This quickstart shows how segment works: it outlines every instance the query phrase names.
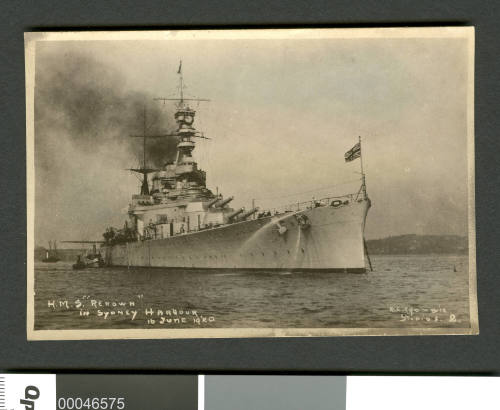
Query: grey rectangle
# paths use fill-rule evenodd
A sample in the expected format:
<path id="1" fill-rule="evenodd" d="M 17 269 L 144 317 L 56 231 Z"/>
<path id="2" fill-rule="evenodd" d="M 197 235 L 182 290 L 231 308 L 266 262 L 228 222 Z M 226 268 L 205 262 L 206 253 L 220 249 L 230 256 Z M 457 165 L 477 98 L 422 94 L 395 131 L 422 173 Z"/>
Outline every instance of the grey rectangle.
<path id="1" fill-rule="evenodd" d="M 306 409 L 323 410 L 346 410 L 346 376 L 224 376 L 205 376 L 205 410 L 252 410 L 256 409 L 263 410 L 302 410 Z"/>

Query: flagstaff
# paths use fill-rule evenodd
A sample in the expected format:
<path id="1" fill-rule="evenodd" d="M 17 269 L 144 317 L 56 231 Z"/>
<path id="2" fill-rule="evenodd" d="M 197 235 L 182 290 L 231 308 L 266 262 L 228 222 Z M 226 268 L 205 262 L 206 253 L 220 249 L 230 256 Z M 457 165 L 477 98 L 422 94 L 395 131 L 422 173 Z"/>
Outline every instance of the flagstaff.
<path id="1" fill-rule="evenodd" d="M 360 159 L 360 164 L 362 179 L 362 188 L 364 199 L 366 199 L 367 198 L 366 187 L 365 175 L 363 166 L 363 162 L 361 144 L 361 136 L 358 136 L 359 140 Z"/>
<path id="2" fill-rule="evenodd" d="M 344 157 L 346 162 L 350 162 L 358 158 L 360 158 L 361 179 L 362 183 L 359 191 L 357 196 L 357 198 L 362 191 L 363 195 L 363 199 L 367 199 L 365 176 L 363 166 L 362 154 L 361 145 L 361 138 L 362 137 L 358 136 L 358 142 L 350 150 L 345 153 Z"/>

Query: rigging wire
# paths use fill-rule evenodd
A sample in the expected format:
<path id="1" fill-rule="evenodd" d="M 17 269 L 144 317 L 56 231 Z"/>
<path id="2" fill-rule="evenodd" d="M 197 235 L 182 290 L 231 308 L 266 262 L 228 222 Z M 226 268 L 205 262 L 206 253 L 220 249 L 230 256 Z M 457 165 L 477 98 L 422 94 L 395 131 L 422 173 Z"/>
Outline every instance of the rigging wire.
<path id="1" fill-rule="evenodd" d="M 305 191 L 297 192 L 288 194 L 269 197 L 255 198 L 253 199 L 261 201 L 266 200 L 270 200 L 284 198 L 303 194 L 316 192 L 327 189 L 340 186 L 345 185 L 356 182 L 357 182 L 361 179 L 354 179 L 356 180 L 351 180 L 342 182 L 337 184 L 321 187 Z"/>

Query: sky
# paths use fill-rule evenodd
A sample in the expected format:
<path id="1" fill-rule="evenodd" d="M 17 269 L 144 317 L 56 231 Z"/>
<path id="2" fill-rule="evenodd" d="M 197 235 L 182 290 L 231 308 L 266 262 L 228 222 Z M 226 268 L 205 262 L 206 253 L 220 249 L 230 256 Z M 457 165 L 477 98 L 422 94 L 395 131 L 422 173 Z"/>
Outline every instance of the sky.
<path id="1" fill-rule="evenodd" d="M 210 102 L 192 103 L 197 112 L 194 126 L 212 140 L 198 140 L 194 155 L 201 168 L 207 171 L 207 186 L 228 196 L 235 196 L 233 207 L 250 206 L 253 198 L 261 209 L 299 201 L 355 192 L 359 189 L 360 159 L 345 164 L 344 155 L 361 137 L 363 160 L 368 194 L 372 201 L 366 224 L 367 239 L 412 233 L 467 235 L 467 48 L 465 40 L 454 38 L 366 38 L 219 40 L 172 40 L 111 41 L 46 41 L 37 43 L 35 81 L 35 244 L 47 246 L 48 240 L 99 240 L 106 227 L 123 225 L 131 195 L 138 192 L 140 183 L 135 175 L 125 169 L 138 166 L 142 153 L 141 141 L 129 135 L 142 133 L 144 106 L 148 133 L 171 132 L 174 128 L 172 104 L 155 101 L 154 97 L 174 97 L 178 91 L 178 66 L 181 59 L 186 96 L 209 98 Z M 149 140 L 148 159 L 150 165 L 157 165 L 175 156 L 175 140 L 153 141 Z"/>

